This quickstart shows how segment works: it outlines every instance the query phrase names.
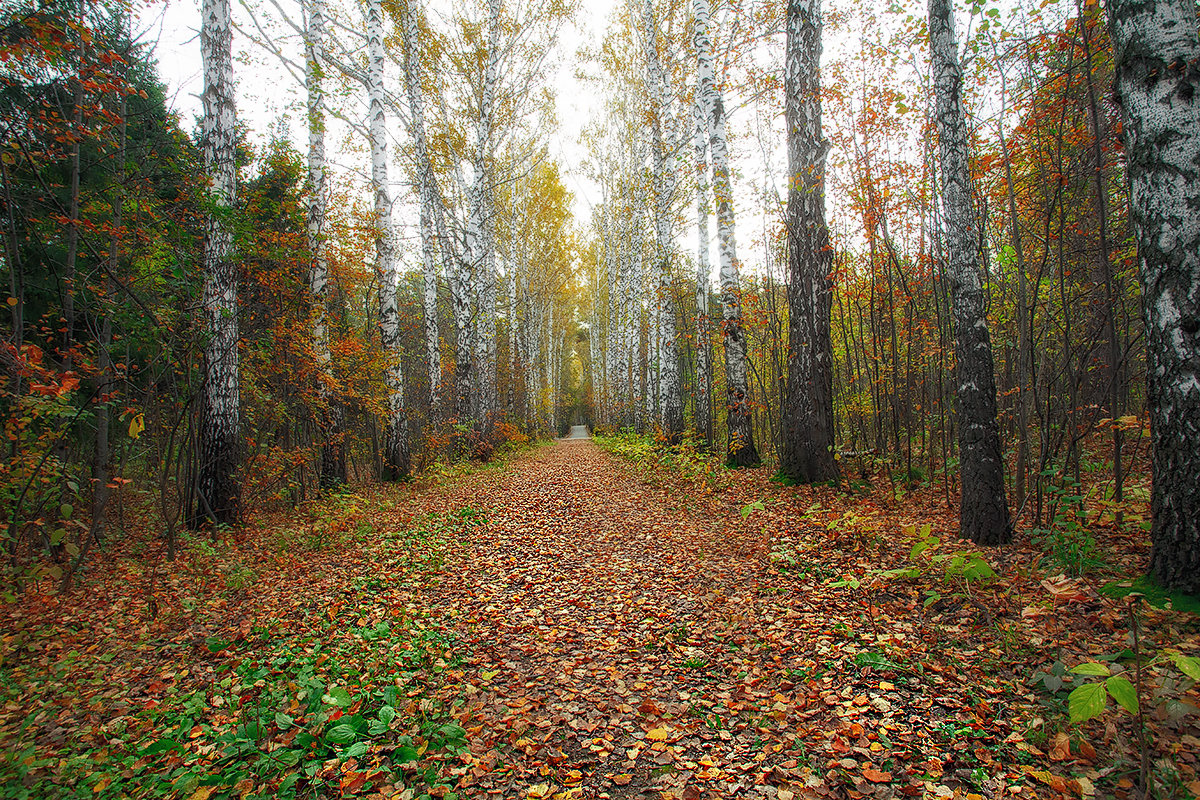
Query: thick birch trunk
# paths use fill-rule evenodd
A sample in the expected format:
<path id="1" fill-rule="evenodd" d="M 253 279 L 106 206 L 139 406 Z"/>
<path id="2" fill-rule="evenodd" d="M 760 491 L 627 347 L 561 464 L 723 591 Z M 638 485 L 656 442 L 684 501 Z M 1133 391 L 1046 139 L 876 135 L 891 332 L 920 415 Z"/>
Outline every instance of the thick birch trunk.
<path id="1" fill-rule="evenodd" d="M 310 255 L 309 274 L 313 353 L 316 362 L 317 418 L 320 440 L 319 486 L 324 490 L 346 482 L 346 461 L 343 442 L 344 412 L 333 391 L 334 381 L 328 331 L 328 267 L 326 258 L 324 233 L 327 205 L 324 90 L 322 86 L 325 58 L 325 0 L 306 0 L 307 21 L 305 70 L 309 135 L 308 162 L 308 198 L 306 230 Z"/>
<path id="2" fill-rule="evenodd" d="M 1010 542 L 1012 531 L 1004 490 L 1004 471 L 997 419 L 993 359 L 982 288 L 977 218 L 972 199 L 968 155 L 969 137 L 961 94 L 963 83 L 952 19 L 951 0 L 929 0 L 929 24 L 934 75 L 947 250 L 946 269 L 950 284 L 953 316 L 956 330 L 957 386 L 962 497 L 960 508 L 960 534 L 978 544 L 992 545 Z"/>
<path id="3" fill-rule="evenodd" d="M 193 524 L 206 520 L 221 525 L 237 522 L 240 510 L 240 489 L 237 473 L 241 460 L 240 421 L 239 417 L 237 268 L 233 260 L 233 227 L 229 218 L 236 200 L 235 131 L 236 116 L 233 89 L 231 8 L 228 0 L 202 0 L 201 44 L 204 72 L 202 136 L 204 160 L 214 210 L 205 222 L 203 303 L 208 341 L 205 350 L 205 376 L 200 413 L 197 500 Z"/>
<path id="4" fill-rule="evenodd" d="M 1200 594 L 1200 452 L 1194 444 L 1200 439 L 1200 67 L 1196 3 L 1189 1 L 1109 0 L 1107 5 L 1115 53 L 1117 94 L 1125 117 L 1124 133 L 1130 181 L 1130 208 L 1137 239 L 1146 320 L 1149 412 L 1151 423 L 1153 489 L 1150 569 L 1165 587 Z"/>
<path id="5" fill-rule="evenodd" d="M 702 70 L 699 76 L 701 89 L 711 110 L 711 130 L 710 143 L 713 166 L 713 189 L 717 212 L 720 273 L 722 297 L 722 329 L 724 342 L 727 391 L 726 405 L 729 434 L 727 461 L 731 466 L 756 466 L 761 462 L 753 440 L 752 416 L 747 377 L 747 349 L 741 318 L 739 268 L 736 252 L 734 211 L 728 161 L 725 112 L 722 98 L 716 86 L 710 57 L 700 60 Z M 703 0 L 697 0 L 697 18 L 702 10 L 707 21 L 707 3 Z"/>
<path id="6" fill-rule="evenodd" d="M 788 0 L 786 16 L 787 37 L 785 71 L 785 95 L 789 173 L 788 207 L 789 337 L 787 384 L 781 423 L 781 474 L 805 483 L 836 479 L 838 473 L 834 450 L 834 426 L 832 392 L 832 348 L 830 335 L 832 255 L 825 215 L 825 159 L 827 148 L 822 131 L 819 71 L 821 48 L 821 0 Z"/>
<path id="7" fill-rule="evenodd" d="M 419 22 L 417 0 L 406 0 L 401 6 L 401 24 L 404 47 L 403 59 L 406 89 L 410 112 L 409 126 L 414 148 L 419 200 L 419 221 L 423 274 L 423 309 L 427 367 L 430 390 L 430 417 L 436 419 L 440 410 L 441 362 L 437 313 L 437 298 L 438 278 L 436 265 L 438 245 L 435 227 L 435 211 L 438 201 L 429 153 L 424 118 L 424 101 L 421 83 L 421 56 L 419 42 Z"/>
<path id="8" fill-rule="evenodd" d="M 399 350 L 400 324 L 397 302 L 396 236 L 392 216 L 392 206 L 388 181 L 388 150 L 385 113 L 383 24 L 381 0 L 369 0 L 367 10 L 369 129 L 376 224 L 376 254 L 375 273 L 378 284 L 379 324 L 385 364 L 385 381 L 387 400 L 383 453 L 382 476 L 385 480 L 405 480 L 410 474 L 410 459 L 408 423 L 404 408 L 404 393 L 402 364 Z"/>

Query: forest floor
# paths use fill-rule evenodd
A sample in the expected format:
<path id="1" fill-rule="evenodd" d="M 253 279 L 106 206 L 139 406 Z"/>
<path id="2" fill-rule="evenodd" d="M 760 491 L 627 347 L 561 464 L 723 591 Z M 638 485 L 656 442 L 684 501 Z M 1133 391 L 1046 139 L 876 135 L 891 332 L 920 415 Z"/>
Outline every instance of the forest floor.
<path id="1" fill-rule="evenodd" d="M 948 510 L 915 493 L 899 502 L 820 488 L 781 488 L 763 470 L 697 476 L 619 458 L 585 440 L 560 441 L 470 474 L 351 493 L 304 511 L 264 516 L 227 541 L 191 540 L 177 564 L 147 569 L 146 541 L 115 549 L 76 595 L 33 598 L 0 611 L 0 797 L 176 797 L 631 798 L 988 797 L 1133 797 L 1139 757 L 1132 716 L 1114 703 L 1083 725 L 1068 723 L 1068 693 L 1136 662 L 1126 638 L 1135 623 L 1142 660 L 1141 698 L 1150 732 L 1145 748 L 1158 796 L 1200 795 L 1200 728 L 1185 712 L 1198 694 L 1169 650 L 1200 655 L 1197 615 L 1113 598 L 1096 590 L 1115 575 L 1135 574 L 1145 546 L 1099 530 L 1106 578 L 1068 578 L 1048 571 L 1043 551 L 1026 545 L 978 553 L 940 533 L 954 524 Z M 1098 677 L 1068 671 L 1093 662 Z"/>

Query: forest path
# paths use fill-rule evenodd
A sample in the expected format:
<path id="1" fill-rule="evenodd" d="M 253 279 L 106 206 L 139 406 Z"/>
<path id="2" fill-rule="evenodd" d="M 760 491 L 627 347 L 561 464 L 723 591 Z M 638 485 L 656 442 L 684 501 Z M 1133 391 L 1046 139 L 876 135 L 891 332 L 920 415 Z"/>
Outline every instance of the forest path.
<path id="1" fill-rule="evenodd" d="M 481 690 L 471 694 L 462 721 L 476 746 L 460 786 L 460 796 L 481 796 L 485 789 L 506 797 L 675 797 L 777 797 L 775 783 L 804 782 L 793 758 L 798 707 L 783 669 L 790 646 L 767 645 L 769 622 L 757 607 L 758 578 L 770 563 L 739 514 L 713 499 L 680 495 L 642 482 L 630 465 L 603 452 L 588 440 L 564 440 L 519 460 L 489 488 L 488 522 L 447 566 L 440 600 L 460 610 L 459 631 L 482 679 Z"/>

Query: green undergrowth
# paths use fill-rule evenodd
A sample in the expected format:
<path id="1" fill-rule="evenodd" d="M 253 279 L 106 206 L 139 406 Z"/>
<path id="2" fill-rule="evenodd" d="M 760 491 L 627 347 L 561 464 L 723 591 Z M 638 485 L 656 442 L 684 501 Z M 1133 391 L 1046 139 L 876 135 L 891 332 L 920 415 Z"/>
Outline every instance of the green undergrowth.
<path id="1" fill-rule="evenodd" d="M 308 582 L 295 577 L 279 608 L 259 606 L 259 622 L 253 628 L 232 626 L 195 641 L 166 636 L 144 644 L 152 669 L 97 646 L 37 660 L 32 652 L 0 664 L 0 706 L 6 710 L 0 740 L 0 798 L 187 798 L 191 800 L 341 797 L 393 789 L 412 798 L 455 797 L 448 761 L 468 747 L 465 731 L 453 721 L 464 650 L 436 609 L 422 607 L 419 588 L 437 580 L 449 550 L 487 520 L 473 507 L 422 517 L 400 530 L 375 531 L 359 497 L 332 499 L 318 521 L 327 537 L 340 530 L 350 539 L 370 538 L 356 558 L 347 544 L 342 574 Z"/>
<path id="2" fill-rule="evenodd" d="M 1162 609 L 1170 609 L 1200 615 L 1200 596 L 1187 594 L 1180 591 L 1168 592 L 1150 575 L 1143 575 L 1132 580 L 1110 582 L 1101 587 L 1100 592 L 1105 595 L 1117 599 L 1122 598 L 1134 593 L 1139 594 L 1152 606 Z"/>
<path id="3" fill-rule="evenodd" d="M 719 456 L 705 449 L 704 442 L 691 431 L 686 432 L 679 444 L 669 445 L 653 436 L 634 432 L 627 429 L 616 432 L 597 431 L 593 436 L 593 441 L 602 449 L 634 464 L 642 470 L 645 478 L 657 473 L 673 474 L 689 481 L 700 481 L 715 488 L 728 484 L 728 471 Z"/>

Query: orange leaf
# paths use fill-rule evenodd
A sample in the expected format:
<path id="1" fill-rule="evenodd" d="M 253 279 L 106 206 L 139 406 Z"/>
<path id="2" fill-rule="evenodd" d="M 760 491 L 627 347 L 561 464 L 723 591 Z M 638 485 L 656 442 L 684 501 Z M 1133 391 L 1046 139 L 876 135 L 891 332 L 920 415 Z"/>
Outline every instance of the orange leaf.
<path id="1" fill-rule="evenodd" d="M 862 770 L 863 777 L 874 783 L 886 783 L 892 781 L 892 776 L 890 772 L 881 772 L 869 766 L 864 766 Z"/>

